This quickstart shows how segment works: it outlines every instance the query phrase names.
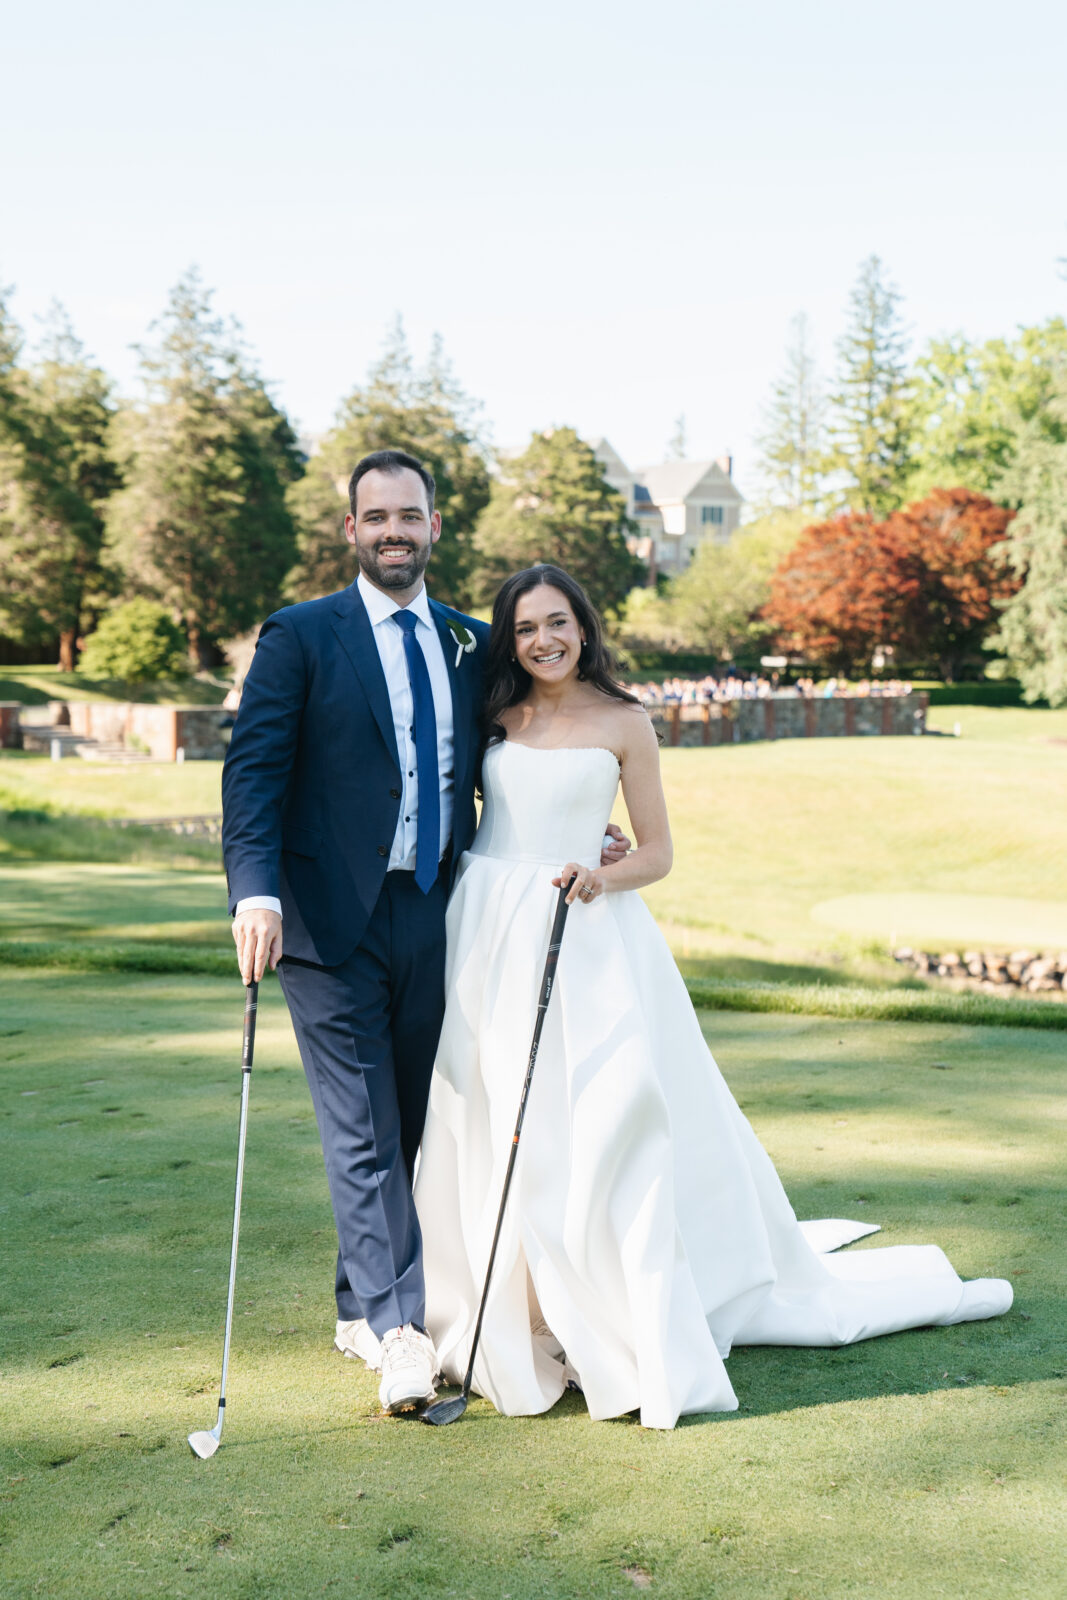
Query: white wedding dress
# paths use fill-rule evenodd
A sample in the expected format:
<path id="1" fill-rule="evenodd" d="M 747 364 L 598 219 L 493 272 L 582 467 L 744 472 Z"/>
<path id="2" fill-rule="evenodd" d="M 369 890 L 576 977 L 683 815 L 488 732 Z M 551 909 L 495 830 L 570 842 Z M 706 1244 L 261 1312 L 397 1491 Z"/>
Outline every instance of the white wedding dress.
<path id="1" fill-rule="evenodd" d="M 595 1419 L 639 1410 L 644 1425 L 670 1428 L 681 1414 L 735 1409 L 737 1402 L 723 1363 L 735 1343 L 835 1347 L 884 1333 L 996 1314 L 1011 1305 L 1011 1285 L 987 1279 L 964 1285 L 936 1246 L 891 1247 L 832 1257 L 827 1252 L 876 1229 L 850 1221 L 798 1224 L 778 1176 L 714 1064 L 673 958 L 638 893 L 620 891 L 571 907 L 546 1018 L 475 1367 L 474 1387 L 505 1414 L 543 1413 L 576 1380 Z M 428 1325 L 446 1378 L 458 1383 L 464 1376 L 527 1060 L 556 894 L 550 879 L 570 859 L 596 867 L 619 781 L 618 761 L 603 748 L 543 750 L 502 741 L 485 754 L 483 815 L 471 850 L 464 855 L 448 911 L 447 1004 L 414 1193 L 424 1237 Z"/>

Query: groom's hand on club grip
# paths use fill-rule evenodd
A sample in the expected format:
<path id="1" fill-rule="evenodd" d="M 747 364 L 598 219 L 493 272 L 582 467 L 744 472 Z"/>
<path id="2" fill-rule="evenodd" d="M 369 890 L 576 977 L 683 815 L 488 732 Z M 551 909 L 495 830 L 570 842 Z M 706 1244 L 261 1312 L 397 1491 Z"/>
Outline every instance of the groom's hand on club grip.
<path id="1" fill-rule="evenodd" d="M 274 971 L 283 952 L 282 937 L 282 917 L 275 911 L 264 908 L 253 908 L 238 914 L 233 921 L 233 932 L 242 979 L 246 986 L 254 980 L 259 982 L 268 966 Z"/>

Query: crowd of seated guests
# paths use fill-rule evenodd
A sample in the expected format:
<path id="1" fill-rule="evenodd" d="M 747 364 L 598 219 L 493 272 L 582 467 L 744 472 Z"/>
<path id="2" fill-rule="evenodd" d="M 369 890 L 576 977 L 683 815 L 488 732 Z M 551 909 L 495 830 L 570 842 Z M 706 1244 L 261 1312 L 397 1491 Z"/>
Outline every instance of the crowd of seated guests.
<path id="1" fill-rule="evenodd" d="M 806 698 L 855 698 L 903 696 L 911 693 L 912 684 L 899 680 L 863 680 L 854 684 L 834 677 L 818 686 L 812 678 L 801 678 L 790 684 L 781 683 L 776 672 L 769 677 L 754 673 L 747 675 L 728 671 L 719 678 L 709 674 L 701 678 L 675 677 L 658 682 L 632 682 L 624 686 L 647 706 L 686 705 L 783 695 Z"/>

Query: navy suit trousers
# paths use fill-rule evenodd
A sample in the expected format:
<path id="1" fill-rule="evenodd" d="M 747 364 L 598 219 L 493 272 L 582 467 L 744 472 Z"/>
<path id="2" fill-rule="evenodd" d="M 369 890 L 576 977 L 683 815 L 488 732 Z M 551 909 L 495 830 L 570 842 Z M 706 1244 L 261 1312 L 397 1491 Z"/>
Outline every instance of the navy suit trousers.
<path id="1" fill-rule="evenodd" d="M 330 968 L 284 956 L 278 968 L 311 1092 L 320 1133 L 339 1244 L 336 1291 L 339 1319 L 366 1318 L 378 1338 L 396 1325 L 424 1323 L 425 1303 L 420 1231 L 411 1190 L 411 1178 L 424 1123 L 431 1075 L 444 1012 L 445 915 L 448 872 L 445 866 L 428 894 L 421 893 L 411 872 L 389 871 L 361 942 L 342 964 Z"/>

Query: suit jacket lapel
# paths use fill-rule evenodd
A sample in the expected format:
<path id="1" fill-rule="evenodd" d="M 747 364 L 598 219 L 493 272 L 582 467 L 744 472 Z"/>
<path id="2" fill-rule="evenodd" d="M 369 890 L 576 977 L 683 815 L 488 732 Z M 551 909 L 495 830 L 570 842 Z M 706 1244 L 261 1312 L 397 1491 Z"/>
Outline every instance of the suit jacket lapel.
<path id="1" fill-rule="evenodd" d="M 471 719 L 469 691 L 462 668 L 456 666 L 457 645 L 449 627 L 447 612 L 436 602 L 430 599 L 429 606 L 441 643 L 448 671 L 453 703 L 453 764 L 457 787 L 466 770 L 471 738 Z"/>
<path id="2" fill-rule="evenodd" d="M 332 625 L 353 667 L 365 693 L 372 713 L 388 749 L 398 768 L 400 764 L 397 748 L 392 710 L 385 676 L 370 620 L 357 587 L 353 584 L 339 596 L 332 619 Z"/>

